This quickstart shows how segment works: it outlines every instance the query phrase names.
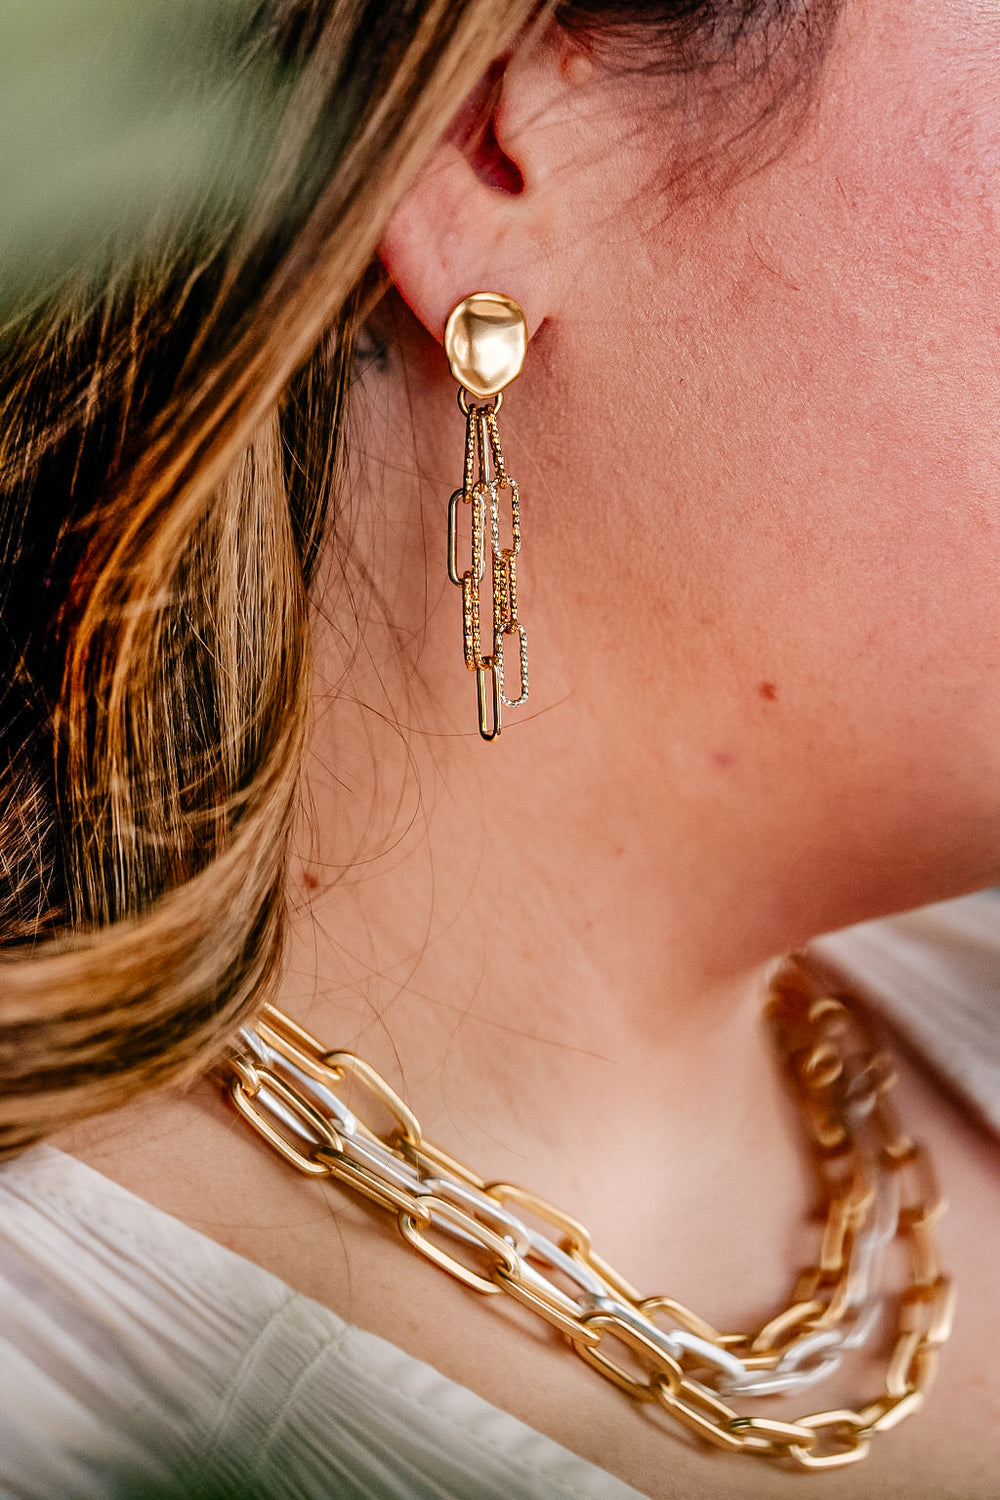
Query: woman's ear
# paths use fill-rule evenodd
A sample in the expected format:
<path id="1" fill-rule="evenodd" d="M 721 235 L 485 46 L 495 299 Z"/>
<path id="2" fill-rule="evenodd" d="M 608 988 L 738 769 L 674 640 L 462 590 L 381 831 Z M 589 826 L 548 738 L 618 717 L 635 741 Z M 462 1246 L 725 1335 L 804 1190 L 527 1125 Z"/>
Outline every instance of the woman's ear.
<path id="1" fill-rule="evenodd" d="M 554 30 L 539 36 L 529 36 L 511 57 L 496 65 L 466 105 L 390 221 L 380 248 L 381 259 L 406 304 L 439 342 L 450 310 L 467 294 L 490 289 L 514 298 L 525 310 L 530 335 L 558 309 L 558 288 L 572 283 L 569 262 L 579 251 L 577 236 L 565 237 L 567 199 L 581 188 L 571 167 L 581 128 L 575 99 L 590 75 L 580 50 Z"/>

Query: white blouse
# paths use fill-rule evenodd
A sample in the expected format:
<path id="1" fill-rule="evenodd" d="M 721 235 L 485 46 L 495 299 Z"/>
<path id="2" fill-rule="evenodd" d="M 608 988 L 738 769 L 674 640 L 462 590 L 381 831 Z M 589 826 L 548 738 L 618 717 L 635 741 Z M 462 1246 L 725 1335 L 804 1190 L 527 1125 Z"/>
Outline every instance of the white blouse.
<path id="1" fill-rule="evenodd" d="M 559 1500 L 624 1500 L 639 1493 L 377 1337 L 358 1330 L 264 1271 L 59 1152 L 41 1147 L 0 1168 L 0 1496 L 26 1500 L 151 1500 L 155 1497 L 330 1500 Z M 884 994 L 888 1013 L 1000 1131 L 1000 898 L 986 894 L 824 939 L 821 949 Z"/>
<path id="2" fill-rule="evenodd" d="M 42 1147 L 0 1169 L 0 1494 L 30 1500 L 104 1500 L 108 1497 L 324 1497 L 351 1500 L 577 1497 L 582 1500 L 623 1500 L 637 1493 L 390 1344 L 347 1324 L 324 1306 L 295 1293 L 279 1279 L 139 1199 L 63 1153 Z"/>

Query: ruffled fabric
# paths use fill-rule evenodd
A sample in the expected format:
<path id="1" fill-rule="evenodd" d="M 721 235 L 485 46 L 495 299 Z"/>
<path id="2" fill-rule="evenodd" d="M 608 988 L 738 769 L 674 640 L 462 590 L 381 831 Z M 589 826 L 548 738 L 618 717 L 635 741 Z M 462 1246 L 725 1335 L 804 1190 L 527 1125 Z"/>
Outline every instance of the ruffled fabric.
<path id="1" fill-rule="evenodd" d="M 0 1169 L 0 1494 L 22 1500 L 107 1500 L 111 1497 L 183 1497 L 187 1500 L 260 1497 L 276 1500 L 527 1500 L 634 1500 L 638 1493 L 379 1338 L 347 1325 L 331 1311 L 295 1293 L 275 1277 L 149 1205 L 63 1153 L 42 1147 Z"/>

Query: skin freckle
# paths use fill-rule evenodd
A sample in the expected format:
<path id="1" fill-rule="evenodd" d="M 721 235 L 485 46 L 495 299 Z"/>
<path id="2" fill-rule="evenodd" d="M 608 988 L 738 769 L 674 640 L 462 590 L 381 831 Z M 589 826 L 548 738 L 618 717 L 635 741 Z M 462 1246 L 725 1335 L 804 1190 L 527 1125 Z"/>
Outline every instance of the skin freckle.
<path id="1" fill-rule="evenodd" d="M 776 700 L 778 695 L 776 686 L 773 682 L 767 681 L 762 681 L 759 685 L 757 690 L 759 695 L 763 700 L 772 702 Z"/>

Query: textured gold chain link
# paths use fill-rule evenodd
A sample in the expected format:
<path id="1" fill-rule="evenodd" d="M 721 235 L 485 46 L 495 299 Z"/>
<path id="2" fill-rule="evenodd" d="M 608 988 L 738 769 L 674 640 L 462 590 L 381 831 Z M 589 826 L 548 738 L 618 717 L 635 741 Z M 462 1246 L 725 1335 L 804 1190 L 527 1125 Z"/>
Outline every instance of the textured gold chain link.
<path id="1" fill-rule="evenodd" d="M 448 572 L 451 582 L 462 589 L 464 658 L 468 668 L 477 672 L 480 732 L 485 739 L 494 739 L 502 730 L 502 707 L 520 707 L 528 698 L 527 636 L 518 615 L 517 560 L 521 550 L 520 496 L 517 483 L 507 472 L 501 447 L 496 415 L 502 400 L 502 392 L 486 405 L 471 405 L 463 389 L 458 397 L 467 422 L 463 488 L 454 492 L 449 503 L 448 546 Z M 489 654 L 483 650 L 482 584 L 486 571 L 487 547 L 490 559 L 491 629 Z M 515 697 L 508 695 L 505 660 L 505 641 L 516 637 L 518 658 L 518 691 Z M 463 570 L 459 562 L 460 517 L 467 508 L 469 516 L 469 567 Z M 505 500 L 509 538 L 501 538 L 500 501 Z"/>
<path id="2" fill-rule="evenodd" d="M 888 1431 L 921 1408 L 952 1325 L 954 1289 L 940 1267 L 935 1228 L 945 1208 L 929 1157 L 900 1126 L 891 1095 L 896 1076 L 887 1054 L 873 1049 L 857 1017 L 838 998 L 819 992 L 805 967 L 789 959 L 772 979 L 767 1012 L 806 1123 L 826 1215 L 815 1262 L 798 1275 L 790 1303 L 753 1332 L 723 1333 L 669 1296 L 644 1297 L 594 1251 L 588 1229 L 556 1206 L 514 1183 L 490 1183 L 423 1137 L 415 1115 L 375 1070 L 351 1053 L 328 1050 L 281 1012 L 270 1006 L 224 1068 L 229 1094 L 240 1113 L 274 1149 L 304 1174 L 334 1178 L 396 1216 L 401 1235 L 413 1249 L 479 1294 L 510 1296 L 562 1334 L 579 1357 L 637 1402 L 658 1408 L 713 1447 L 815 1470 L 839 1467 L 864 1459 L 872 1437 Z M 789 1422 L 747 1414 L 730 1402 L 805 1389 L 838 1370 L 844 1354 L 863 1346 L 891 1306 L 896 1325 L 881 1391 L 857 1408 L 818 1409 Z M 908 1248 L 909 1278 L 892 1297 L 880 1286 L 882 1252 L 897 1237 Z M 378 1133 L 339 1097 L 349 1079 L 392 1124 Z"/>

